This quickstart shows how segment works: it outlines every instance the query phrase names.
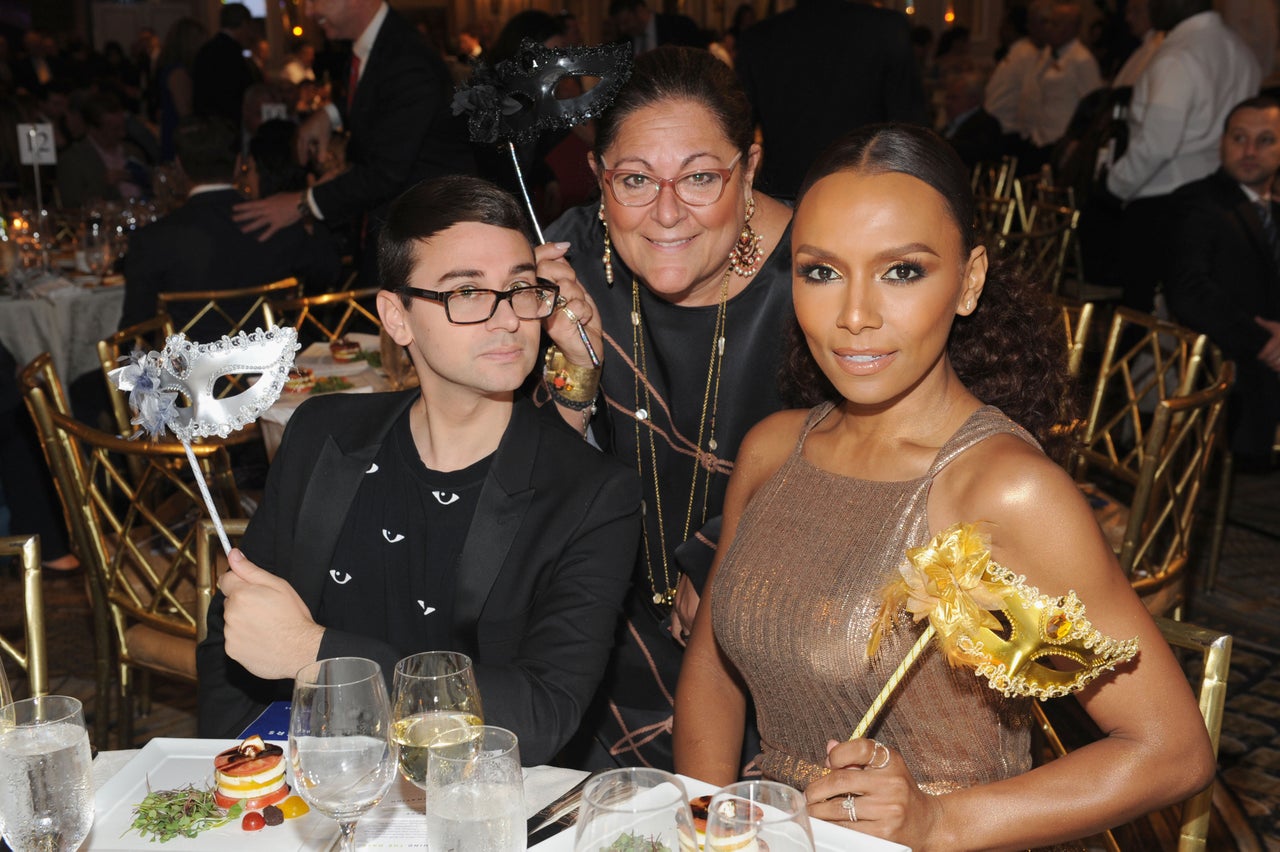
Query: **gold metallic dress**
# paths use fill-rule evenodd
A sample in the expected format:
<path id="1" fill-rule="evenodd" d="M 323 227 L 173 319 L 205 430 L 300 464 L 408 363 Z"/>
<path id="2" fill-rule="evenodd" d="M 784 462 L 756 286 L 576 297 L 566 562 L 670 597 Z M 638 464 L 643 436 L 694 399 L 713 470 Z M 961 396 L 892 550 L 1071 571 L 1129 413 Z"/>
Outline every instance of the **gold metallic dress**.
<path id="1" fill-rule="evenodd" d="M 944 444 L 925 477 L 905 482 L 876 482 L 840 476 L 815 467 L 801 454 L 806 434 L 832 410 L 829 403 L 812 410 L 792 455 L 755 495 L 740 520 L 736 536 L 716 578 L 712 612 L 715 636 L 744 678 L 754 700 L 762 739 L 764 775 L 803 789 L 822 774 L 827 741 L 845 739 L 923 629 L 903 614 L 872 660 L 866 657 L 867 640 L 886 584 L 894 578 L 908 548 L 929 542 L 926 501 L 933 478 L 961 453 L 991 436 L 1012 433 L 1034 445 L 1034 439 L 992 406 L 981 408 Z M 869 735 L 899 750 L 922 790 L 936 795 L 1021 774 L 1031 768 L 1029 699 L 1006 699 L 967 669 L 951 669 L 936 648 L 928 649 L 885 708 Z"/>

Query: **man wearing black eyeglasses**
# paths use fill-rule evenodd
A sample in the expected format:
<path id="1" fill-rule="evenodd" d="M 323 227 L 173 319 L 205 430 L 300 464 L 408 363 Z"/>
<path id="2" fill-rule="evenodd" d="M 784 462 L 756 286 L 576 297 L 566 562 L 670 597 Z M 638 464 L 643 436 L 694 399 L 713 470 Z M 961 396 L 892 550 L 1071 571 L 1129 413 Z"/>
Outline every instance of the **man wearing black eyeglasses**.
<path id="1" fill-rule="evenodd" d="M 551 404 L 539 409 L 519 392 L 537 362 L 544 328 L 576 360 L 585 361 L 576 321 L 591 316 L 584 299 L 562 300 L 555 285 L 536 278 L 533 252 L 523 214 L 510 195 L 476 178 L 452 177 L 421 184 L 394 201 L 380 237 L 378 309 L 386 332 L 411 358 L 421 388 L 392 394 L 321 396 L 302 405 L 290 420 L 259 508 L 209 610 L 209 637 L 198 649 L 201 736 L 236 736 L 270 701 L 288 698 L 293 672 L 314 659 L 355 655 L 376 660 L 388 679 L 398 659 L 423 650 L 450 649 L 473 657 L 486 722 L 515 730 L 525 764 L 549 762 L 571 737 L 604 672 L 639 536 L 640 491 L 636 473 L 590 447 Z M 561 410 L 591 405 L 590 371 L 550 357 L 545 375 Z"/>

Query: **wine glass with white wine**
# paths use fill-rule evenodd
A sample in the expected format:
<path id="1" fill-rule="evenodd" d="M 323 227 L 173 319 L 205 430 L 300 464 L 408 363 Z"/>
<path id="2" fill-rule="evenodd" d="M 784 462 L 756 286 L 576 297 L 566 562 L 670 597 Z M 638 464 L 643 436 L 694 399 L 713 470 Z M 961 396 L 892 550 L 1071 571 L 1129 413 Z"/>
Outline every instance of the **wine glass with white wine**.
<path id="1" fill-rule="evenodd" d="M 289 746 L 295 790 L 311 808 L 339 823 L 342 852 L 354 852 L 356 821 L 380 802 L 394 780 L 398 749 L 391 737 L 390 705 L 380 666 L 371 660 L 351 656 L 317 661 L 301 669 L 295 677 L 290 719 Z"/>
<path id="2" fill-rule="evenodd" d="M 425 790 L 428 758 L 427 748 L 435 738 L 445 731 L 483 724 L 483 713 L 471 659 L 464 654 L 445 651 L 429 651 L 408 656 L 397 663 L 393 680 L 393 737 L 400 747 L 399 767 L 404 777 Z"/>
<path id="3" fill-rule="evenodd" d="M 94 811 L 91 778 L 91 753 L 80 700 L 66 696 L 41 696 L 9 704 L 0 715 L 0 833 L 13 852 L 70 852 L 78 848 L 91 829 Z"/>

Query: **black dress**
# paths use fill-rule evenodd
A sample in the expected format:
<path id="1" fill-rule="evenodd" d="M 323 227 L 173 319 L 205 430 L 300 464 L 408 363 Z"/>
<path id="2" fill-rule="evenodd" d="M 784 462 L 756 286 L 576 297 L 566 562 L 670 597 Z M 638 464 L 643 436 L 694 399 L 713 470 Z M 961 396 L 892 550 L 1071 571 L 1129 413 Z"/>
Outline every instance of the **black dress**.
<path id="1" fill-rule="evenodd" d="M 606 401 L 592 422 L 592 431 L 602 448 L 640 471 L 645 501 L 645 541 L 640 552 L 619 640 L 595 706 L 588 715 L 571 762 L 591 769 L 617 765 L 672 766 L 671 719 L 682 650 L 670 634 L 670 605 L 656 601 L 685 572 L 700 590 L 714 555 L 726 485 L 739 445 L 749 429 L 766 416 L 785 407 L 779 391 L 779 372 L 793 315 L 790 285 L 790 227 L 745 289 L 727 302 L 723 352 L 715 410 L 714 449 L 705 433 L 700 460 L 695 450 L 704 413 L 709 421 L 708 374 L 712 369 L 718 305 L 679 308 L 638 287 L 647 381 L 652 390 L 647 402 L 635 366 L 640 360 L 633 341 L 632 310 L 633 276 L 615 251 L 613 255 L 614 284 L 606 283 L 603 266 L 603 230 L 594 204 L 571 209 L 547 229 L 547 240 L 571 242 L 569 259 L 581 283 L 595 301 L 606 337 L 601 387 Z"/>

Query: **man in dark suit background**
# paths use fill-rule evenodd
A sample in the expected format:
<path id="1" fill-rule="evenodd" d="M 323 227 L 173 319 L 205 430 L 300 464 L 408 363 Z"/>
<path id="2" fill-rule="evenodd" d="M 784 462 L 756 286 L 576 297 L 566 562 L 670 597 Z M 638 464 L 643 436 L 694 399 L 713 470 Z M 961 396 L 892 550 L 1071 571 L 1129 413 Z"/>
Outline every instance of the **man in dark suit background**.
<path id="1" fill-rule="evenodd" d="M 453 83 L 444 62 L 405 19 L 380 0 L 310 0 L 309 13 L 330 39 L 352 39 L 352 55 L 345 83 L 336 85 L 333 103 L 313 114 L 298 131 L 299 160 L 323 163 L 333 131 L 347 129 L 346 170 L 304 192 L 282 193 L 238 206 L 237 218 L 243 228 L 265 240 L 278 230 L 306 219 L 320 219 L 334 226 L 347 222 L 370 248 L 390 201 L 414 183 L 441 175 L 475 173 L 475 164 L 463 120 L 451 114 Z M 376 272 L 372 251 L 366 250 L 362 268 L 363 286 L 373 285 Z"/>
<path id="2" fill-rule="evenodd" d="M 291 225 L 264 242 L 243 233 L 233 220 L 233 207 L 244 199 L 233 187 L 238 136 L 228 123 L 217 117 L 194 117 L 181 124 L 175 138 L 179 162 L 194 185 L 184 205 L 153 224 L 132 234 L 125 262 L 125 298 L 121 321 L 122 328 L 155 316 L 160 292 L 193 291 L 259 286 L 294 275 L 307 284 L 309 292 L 320 293 L 336 284 L 341 269 L 336 247 L 321 225 L 310 233 L 300 224 Z M 201 321 L 189 336 L 201 342 L 219 337 L 226 331 L 216 316 Z M 191 315 L 173 317 L 181 326 Z"/>
<path id="3" fill-rule="evenodd" d="M 1213 174 L 1179 188 L 1173 195 L 1176 213 L 1166 294 L 1171 309 L 1180 322 L 1206 335 L 1237 363 L 1237 379 L 1228 409 L 1231 447 L 1241 470 L 1268 468 L 1280 415 L 1280 237 L 1277 233 L 1280 209 L 1271 192 L 1280 164 L 1280 101 L 1264 96 L 1241 101 L 1228 115 L 1221 144 L 1221 168 Z"/>
<path id="4" fill-rule="evenodd" d="M 247 7 L 239 3 L 229 3 L 221 7 L 219 14 L 219 31 L 203 44 L 195 57 L 191 73 L 193 89 L 192 100 L 194 115 L 218 115 L 239 128 L 244 93 L 252 84 L 262 82 L 262 73 L 243 52 L 257 43 L 258 38 L 252 23 L 252 16 Z"/>
<path id="5" fill-rule="evenodd" d="M 899 13 L 848 0 L 798 0 L 794 9 L 762 20 L 739 37 L 735 65 L 762 129 L 765 157 L 755 184 L 761 191 L 783 198 L 793 198 L 812 160 L 837 137 L 866 124 L 895 120 L 927 124 L 926 106 L 906 18 Z"/>
<path id="6" fill-rule="evenodd" d="M 378 309 L 388 335 L 409 351 L 421 388 L 393 394 L 333 395 L 309 400 L 293 415 L 270 471 L 263 500 L 210 608 L 208 638 L 197 651 L 201 736 L 235 736 L 271 701 L 288 697 L 294 671 L 315 659 L 355 655 L 376 660 L 389 680 L 397 659 L 426 649 L 447 648 L 472 656 L 487 722 L 514 730 L 526 765 L 551 761 L 573 734 L 605 671 L 639 538 L 640 488 L 635 472 L 590 446 L 550 404 L 541 410 L 517 393 L 538 360 L 542 326 L 561 338 L 574 333 L 551 288 L 538 284 L 528 224 L 513 197 L 476 177 L 449 177 L 415 186 L 391 206 L 380 240 Z"/>
<path id="7" fill-rule="evenodd" d="M 962 161 L 971 169 L 976 163 L 1000 160 L 1003 132 L 999 121 L 983 108 L 985 82 L 979 72 L 967 71 L 951 74 L 946 80 L 944 94 L 944 109 L 946 121 L 941 133 L 958 153 Z"/>
<path id="8" fill-rule="evenodd" d="M 707 47 L 707 41 L 702 35 L 696 23 L 688 16 L 677 14 L 655 13 L 648 8 L 645 0 L 612 0 L 609 6 L 609 14 L 618 36 L 630 40 L 636 56 L 664 45 L 696 47 Z"/>

